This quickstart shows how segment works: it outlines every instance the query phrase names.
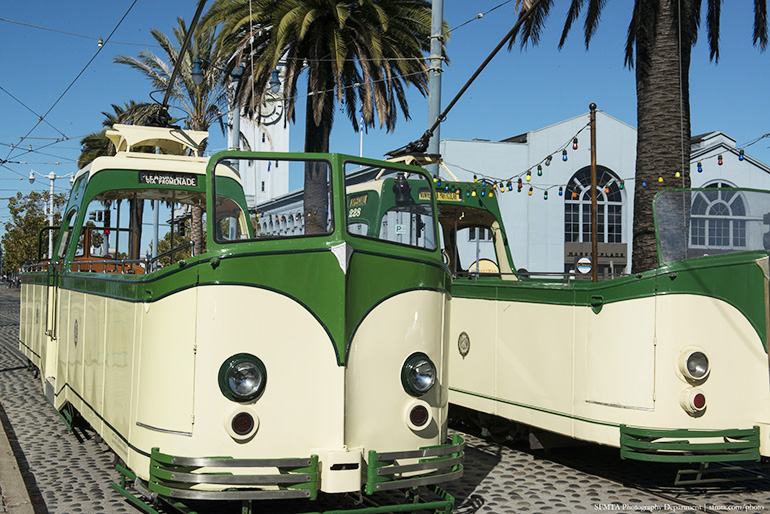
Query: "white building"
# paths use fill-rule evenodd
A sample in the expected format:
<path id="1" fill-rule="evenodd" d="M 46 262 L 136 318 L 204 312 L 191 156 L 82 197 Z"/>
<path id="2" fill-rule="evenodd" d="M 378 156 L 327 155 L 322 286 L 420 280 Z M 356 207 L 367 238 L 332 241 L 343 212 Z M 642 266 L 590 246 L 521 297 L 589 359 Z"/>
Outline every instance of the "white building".
<path id="1" fill-rule="evenodd" d="M 240 124 L 240 131 L 242 136 L 241 149 L 247 151 L 272 152 L 289 152 L 289 124 L 286 119 L 284 111 L 284 104 L 281 99 L 283 95 L 284 68 L 280 63 L 278 68 L 281 84 L 280 89 L 274 93 L 268 89 L 266 93 L 266 100 L 261 107 L 261 117 L 253 119 L 241 115 Z M 257 204 L 285 195 L 289 190 L 289 176 L 288 169 L 279 169 L 277 161 L 260 162 L 256 161 L 248 161 L 243 164 L 243 169 L 239 170 L 243 179 L 244 191 L 249 207 L 253 207 Z M 232 137 L 228 134 L 228 140 L 232 141 Z"/>
<path id="2" fill-rule="evenodd" d="M 574 270 L 578 257 L 590 255 L 590 144 L 589 113 L 497 142 L 478 140 L 442 140 L 441 153 L 449 169 L 461 180 L 485 179 L 489 182 L 506 185 L 504 193 L 496 189 L 515 265 L 531 272 L 565 272 Z M 631 268 L 633 207 L 636 154 L 636 129 L 601 111 L 596 111 L 597 182 L 600 190 L 598 201 L 599 249 L 599 273 L 629 273 Z M 718 131 L 692 137 L 691 187 L 727 186 L 770 189 L 770 167 L 740 152 L 734 140 Z M 661 175 L 674 188 L 680 185 L 674 176 Z M 481 246 L 488 245 L 487 234 L 481 234 Z M 470 231 L 469 239 L 476 237 L 475 231 Z"/>

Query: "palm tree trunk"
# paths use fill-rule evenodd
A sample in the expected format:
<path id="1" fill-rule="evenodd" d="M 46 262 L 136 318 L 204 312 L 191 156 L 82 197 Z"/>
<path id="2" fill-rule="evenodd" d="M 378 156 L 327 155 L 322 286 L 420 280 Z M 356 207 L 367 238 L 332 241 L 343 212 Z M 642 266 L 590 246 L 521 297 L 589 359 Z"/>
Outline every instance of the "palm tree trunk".
<path id="1" fill-rule="evenodd" d="M 308 161 L 305 165 L 304 199 L 305 229 L 305 234 L 315 234 L 327 232 L 327 226 L 329 187 L 328 166 L 323 162 L 316 162 Z M 308 96 L 308 104 L 306 110 L 305 152 L 329 152 L 330 135 L 333 121 L 333 114 L 334 103 L 330 93 L 321 93 Z M 316 123 L 314 114 L 316 102 L 323 102 L 321 119 Z"/>
<path id="2" fill-rule="evenodd" d="M 203 210 L 201 206 L 193 205 L 191 208 L 191 239 L 193 243 L 193 250 L 192 255 L 198 255 L 202 253 L 203 241 L 203 223 L 202 225 Z"/>
<path id="3" fill-rule="evenodd" d="M 651 2 L 641 2 L 641 19 L 655 20 L 641 28 L 638 36 L 636 50 L 637 113 L 638 125 L 635 193 L 634 197 L 632 269 L 634 273 L 654 268 L 658 265 L 653 213 L 653 201 L 655 194 L 663 189 L 678 187 L 689 187 L 690 134 L 689 73 L 691 45 L 685 40 L 685 45 L 680 45 L 680 33 L 679 18 L 670 0 L 658 0 Z M 670 216 L 681 221 L 676 230 L 681 245 L 686 241 L 688 224 L 685 218 L 686 209 L 682 208 L 681 216 Z M 677 172 L 681 173 L 681 178 L 674 178 Z"/>

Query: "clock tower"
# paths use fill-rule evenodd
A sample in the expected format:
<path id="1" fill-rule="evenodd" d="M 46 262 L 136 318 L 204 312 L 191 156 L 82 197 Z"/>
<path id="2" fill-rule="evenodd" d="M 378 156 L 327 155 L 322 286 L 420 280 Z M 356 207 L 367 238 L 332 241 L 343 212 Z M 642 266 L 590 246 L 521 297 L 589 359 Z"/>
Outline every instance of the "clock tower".
<path id="1" fill-rule="evenodd" d="M 265 95 L 265 100 L 260 109 L 262 115 L 251 118 L 242 115 L 240 122 L 241 139 L 241 150 L 264 152 L 289 152 L 289 126 L 285 118 L 283 97 L 284 67 L 280 62 L 277 69 L 281 84 L 277 92 L 268 90 Z M 281 168 L 276 161 L 243 161 L 240 168 L 247 204 L 251 207 L 283 195 L 289 192 L 289 170 Z"/>

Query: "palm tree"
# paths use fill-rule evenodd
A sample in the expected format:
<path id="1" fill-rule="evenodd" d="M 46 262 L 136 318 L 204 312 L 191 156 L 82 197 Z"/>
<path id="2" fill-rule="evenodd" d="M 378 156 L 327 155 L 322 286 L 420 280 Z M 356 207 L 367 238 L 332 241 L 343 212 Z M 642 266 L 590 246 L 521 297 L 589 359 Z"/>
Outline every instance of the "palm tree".
<path id="1" fill-rule="evenodd" d="M 659 182 L 658 177 L 673 177 L 680 174 L 676 187 L 689 187 L 690 135 L 689 74 L 691 51 L 697 40 L 701 17 L 701 0 L 635 0 L 625 46 L 625 65 L 635 67 L 637 91 L 637 138 L 636 183 L 634 201 L 633 272 L 651 269 L 657 266 L 656 249 L 652 203 L 654 195 L 665 187 L 672 187 L 671 181 Z M 563 46 L 569 31 L 585 6 L 584 39 L 587 48 L 597 28 L 606 0 L 571 0 L 559 46 Z M 532 5 L 533 14 L 522 26 L 520 43 L 523 48 L 529 43 L 537 44 L 546 19 L 553 4 L 553 0 L 535 0 L 525 2 Z M 719 57 L 719 41 L 721 0 L 708 0 L 706 19 L 707 34 L 711 60 L 717 62 Z M 754 0 L 753 44 L 764 51 L 768 41 L 766 0 Z M 680 229 L 680 238 L 687 234 L 683 225 Z"/>
<path id="2" fill-rule="evenodd" d="M 165 91 L 169 85 L 175 64 L 180 66 L 180 71 L 172 88 L 171 99 L 173 106 L 182 111 L 188 129 L 206 131 L 217 121 L 224 134 L 223 113 L 227 113 L 228 99 L 228 88 L 219 69 L 223 63 L 223 55 L 215 41 L 214 29 L 196 28 L 187 51 L 180 62 L 179 51 L 187 35 L 186 24 L 182 18 L 178 18 L 178 27 L 174 28 L 174 33 L 178 46 L 174 45 L 168 37 L 157 29 L 152 29 L 151 33 L 165 53 L 165 59 L 145 50 L 140 52 L 138 57 L 118 56 L 114 62 L 128 65 L 145 74 L 152 82 L 154 88 Z M 192 206 L 192 236 L 195 254 L 200 253 L 203 245 L 202 206 Z M 203 67 L 203 78 L 200 84 L 195 84 L 192 78 L 192 63 L 197 57 L 209 63 Z M 206 141 L 198 151 L 204 152 Z"/>
<path id="3" fill-rule="evenodd" d="M 116 124 L 142 124 L 150 118 L 155 110 L 155 105 L 142 103 L 132 100 L 121 105 L 111 104 L 113 113 L 102 111 L 105 118 L 102 122 L 103 130 L 84 136 L 81 140 L 81 153 L 78 160 L 78 169 L 83 168 L 97 157 L 115 154 L 115 147 L 106 135 L 106 131 Z"/>
<path id="4" fill-rule="evenodd" d="M 285 65 L 284 99 L 287 118 L 294 122 L 298 80 L 302 71 L 307 70 L 307 101 L 304 148 L 306 152 L 328 152 L 336 102 L 342 103 L 354 130 L 359 130 L 358 111 L 362 111 L 366 128 L 375 126 L 375 116 L 379 121 L 379 126 L 391 131 L 395 128 L 399 108 L 406 119 L 410 119 L 404 86 L 414 85 L 423 96 L 427 94 L 427 68 L 424 56 L 429 50 L 431 12 L 429 0 L 217 0 L 201 22 L 206 28 L 222 23 L 219 36 L 224 52 L 234 56 L 229 65 L 245 64 L 244 80 L 239 83 L 237 98 L 247 111 L 258 114 L 269 82 L 279 61 Z M 327 199 L 325 171 L 309 162 L 305 170 L 305 211 L 323 213 L 326 209 Z M 325 216 L 306 220 L 306 231 L 311 232 L 325 230 Z"/>

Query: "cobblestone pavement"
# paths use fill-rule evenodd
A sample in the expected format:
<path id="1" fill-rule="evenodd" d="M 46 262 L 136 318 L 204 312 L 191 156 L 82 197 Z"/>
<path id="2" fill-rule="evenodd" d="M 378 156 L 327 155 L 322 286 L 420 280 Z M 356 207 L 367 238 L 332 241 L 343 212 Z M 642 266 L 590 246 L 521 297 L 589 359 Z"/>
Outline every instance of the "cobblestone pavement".
<path id="1" fill-rule="evenodd" d="M 770 512 L 770 479 L 765 479 L 746 485 L 706 488 L 671 487 L 675 471 L 673 467 L 619 460 L 617 449 L 594 447 L 552 450 L 548 455 L 511 445 L 502 445 L 465 433 L 467 443 L 464 477 L 444 486 L 456 498 L 457 514 L 560 513 L 611 511 L 620 513 L 657 512 Z M 111 488 L 110 483 L 118 478 L 113 466 L 113 455 L 99 437 L 89 430 L 77 430 L 72 434 L 43 396 L 39 379 L 25 367 L 14 351 L 18 341 L 18 291 L 1 287 L 0 292 L 0 421 L 14 451 L 36 513 L 78 513 L 135 514 L 139 511 Z M 200 512 L 221 513 L 224 507 L 220 504 Z M 321 505 L 309 505 L 306 510 L 320 509 Z M 0 504 L 0 513 L 12 512 Z M 275 508 L 257 511 L 275 513 Z"/>

